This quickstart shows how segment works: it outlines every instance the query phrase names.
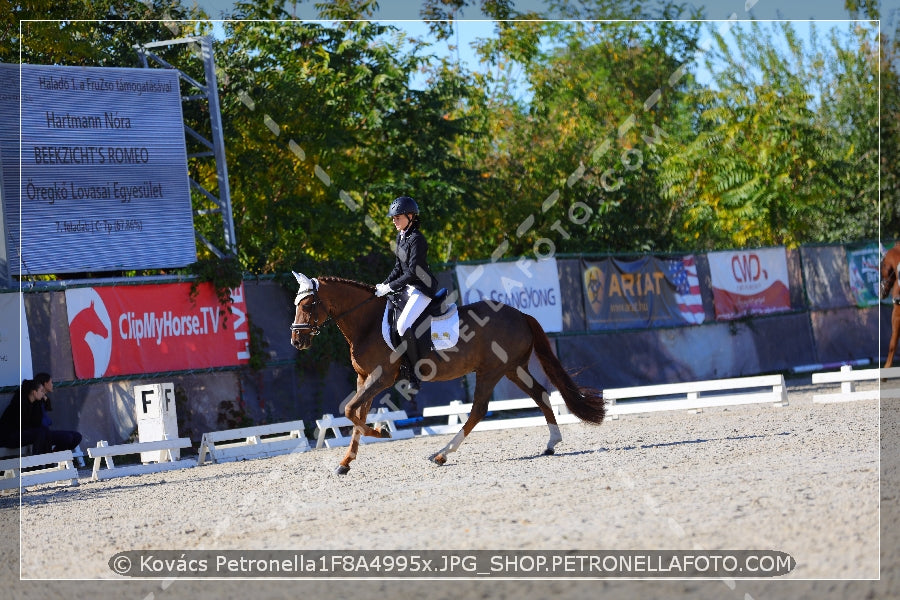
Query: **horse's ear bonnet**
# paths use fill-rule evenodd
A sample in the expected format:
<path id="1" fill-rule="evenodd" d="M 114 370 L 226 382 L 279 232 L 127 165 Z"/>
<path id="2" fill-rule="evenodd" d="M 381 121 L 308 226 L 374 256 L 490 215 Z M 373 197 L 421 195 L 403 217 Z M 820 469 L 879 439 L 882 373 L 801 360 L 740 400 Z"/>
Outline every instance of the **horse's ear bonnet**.
<path id="1" fill-rule="evenodd" d="M 303 299 L 312 294 L 317 288 L 317 283 L 315 279 L 311 279 L 301 273 L 291 271 L 297 281 L 299 286 L 294 302 L 295 305 L 299 304 Z"/>

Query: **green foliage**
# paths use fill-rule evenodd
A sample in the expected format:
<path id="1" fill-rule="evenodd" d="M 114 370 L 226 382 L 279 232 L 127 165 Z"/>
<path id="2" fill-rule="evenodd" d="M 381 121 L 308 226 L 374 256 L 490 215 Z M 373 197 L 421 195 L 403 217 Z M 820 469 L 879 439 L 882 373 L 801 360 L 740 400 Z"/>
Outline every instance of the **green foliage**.
<path id="1" fill-rule="evenodd" d="M 626 22 L 620 23 L 504 23 L 497 40 L 487 42 L 481 49 L 494 65 L 521 64 L 533 95 L 525 102 L 508 98 L 510 70 L 488 73 L 480 79 L 490 95 L 471 111 L 480 114 L 488 135 L 463 143 L 460 153 L 469 157 L 482 172 L 487 203 L 476 207 L 470 230 L 462 223 L 469 253 L 458 258 L 483 258 L 503 249 L 511 256 L 550 252 L 588 252 L 667 247 L 670 216 L 656 189 L 657 146 L 662 135 L 678 135 L 683 126 L 678 99 L 685 81 L 668 82 L 696 46 L 696 24 Z"/>
<path id="2" fill-rule="evenodd" d="M 716 44 L 707 57 L 709 67 L 724 65 L 716 74 L 713 87 L 692 89 L 688 103 L 693 107 L 694 139 L 667 137 L 660 179 L 663 196 L 677 208 L 679 221 L 675 232 L 680 246 L 706 249 L 768 245 L 796 246 L 806 242 L 828 242 L 877 237 L 877 126 L 876 66 L 864 49 L 872 42 L 873 28 L 859 25 L 829 40 L 830 48 L 822 47 L 811 24 L 811 48 L 804 48 L 790 23 L 755 24 L 732 26 L 733 41 L 731 45 L 717 30 L 709 30 Z"/>
<path id="3" fill-rule="evenodd" d="M 201 258 L 186 269 L 188 273 L 196 277 L 191 281 L 190 294 L 191 299 L 197 298 L 199 284 L 208 283 L 212 285 L 220 304 L 227 307 L 231 300 L 231 290 L 240 286 L 243 279 L 243 273 L 240 263 L 233 257 L 228 257 L 221 259 L 214 257 Z M 227 310 L 223 315 L 223 325 L 227 325 Z"/>
<path id="4" fill-rule="evenodd" d="M 897 39 L 861 20 L 825 40 L 813 28 L 807 45 L 790 23 L 738 23 L 726 37 L 710 28 L 714 46 L 704 54 L 714 72 L 714 81 L 700 86 L 694 79 L 701 15 L 678 3 L 617 3 L 610 0 L 553 1 L 547 10 L 572 21 L 498 20 L 493 38 L 480 41 L 478 51 L 487 68 L 474 74 L 447 60 L 428 55 L 428 47 L 387 24 L 366 21 L 378 5 L 371 0 L 344 0 L 316 5 L 324 21 L 293 22 L 280 0 L 239 1 L 215 48 L 238 256 L 221 262 L 201 249 L 201 259 L 190 271 L 224 291 L 243 273 L 283 273 L 299 269 L 311 275 L 334 274 L 370 282 L 381 281 L 394 259 L 388 249 L 394 233 L 385 211 L 395 195 L 412 195 L 420 204 L 432 263 L 556 252 L 661 251 L 840 241 L 877 237 L 879 195 L 883 230 L 900 237 L 900 188 L 892 161 L 900 146 Z M 27 63 L 137 66 L 134 44 L 211 32 L 209 22 L 173 21 L 200 16 L 198 9 L 162 0 L 78 0 L 66 4 L 31 0 L 0 8 L 0 30 L 11 43 L 0 46 L 0 61 L 18 61 L 20 40 Z M 431 26 L 447 40 L 457 18 L 477 9 L 498 19 L 525 17 L 507 0 L 426 1 L 421 14 L 449 19 Z M 203 73 L 188 44 L 158 49 L 163 58 L 202 80 Z M 218 176 L 208 160 L 190 158 L 190 176 L 216 194 Z M 208 137 L 205 108 L 186 104 L 186 123 Z M 847 2 L 851 16 L 878 18 L 878 2 Z M 197 219 L 197 231 L 217 245 L 223 240 L 218 222 Z M 195 209 L 213 208 L 204 196 L 193 191 Z M 410 82 L 425 75 L 424 89 L 411 89 Z"/>
<path id="5" fill-rule="evenodd" d="M 467 121 L 455 117 L 456 105 L 467 92 L 463 81 L 447 71 L 436 70 L 426 91 L 409 89 L 410 78 L 427 64 L 426 58 L 401 48 L 404 39 L 394 29 L 371 22 L 347 22 L 329 26 L 317 23 L 246 21 L 226 23 L 226 41 L 217 47 L 217 63 L 224 73 L 221 92 L 235 224 L 241 260 L 247 270 L 256 273 L 285 272 L 306 258 L 321 262 L 387 252 L 394 232 L 385 214 L 392 198 L 410 194 L 422 205 L 424 228 L 450 219 L 464 202 L 466 181 L 472 178 L 448 149 L 455 138 L 467 133 Z M 246 18 L 284 16 L 277 4 L 238 5 Z M 201 184 L 213 183 L 215 172 L 201 173 Z"/>
<path id="6" fill-rule="evenodd" d="M 9 42 L 0 44 L 0 63 L 19 63 L 21 42 L 22 62 L 36 64 L 131 67 L 140 66 L 139 58 L 133 47 L 137 42 L 176 38 L 189 33 L 196 33 L 194 23 L 180 21 L 205 17 L 201 10 L 165 0 L 73 0 L 65 2 L 56 2 L 52 0 L 23 0 L 18 2 L 3 3 L 0 9 L 0 39 Z M 163 52 L 170 56 L 180 50 Z"/>

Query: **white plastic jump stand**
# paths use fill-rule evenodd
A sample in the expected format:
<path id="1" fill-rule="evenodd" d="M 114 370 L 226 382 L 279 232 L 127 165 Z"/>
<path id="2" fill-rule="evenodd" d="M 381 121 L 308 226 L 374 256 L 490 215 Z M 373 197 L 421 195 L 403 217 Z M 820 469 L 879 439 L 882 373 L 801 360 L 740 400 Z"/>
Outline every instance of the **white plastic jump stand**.
<path id="1" fill-rule="evenodd" d="M 827 383 L 841 383 L 841 391 L 836 393 L 814 394 L 813 401 L 817 403 L 828 403 L 880 399 L 900 398 L 900 389 L 891 385 L 884 385 L 889 381 L 900 377 L 900 367 L 853 370 L 851 365 L 845 365 L 838 371 L 816 373 L 812 374 L 812 383 L 816 384 Z M 878 388 L 867 390 L 857 390 L 855 384 L 859 381 L 878 381 L 882 382 Z"/>
<path id="2" fill-rule="evenodd" d="M 178 460 L 174 458 L 175 451 L 191 446 L 191 441 L 188 437 L 109 446 L 106 441 L 99 441 L 97 447 L 88 449 L 88 454 L 93 460 L 92 480 L 96 481 L 121 476 L 136 475 L 196 466 L 196 462 L 192 459 Z M 150 453 L 159 459 L 159 462 L 153 462 L 136 465 L 115 466 L 113 456 Z M 106 462 L 107 469 L 101 469 L 102 460 Z"/>

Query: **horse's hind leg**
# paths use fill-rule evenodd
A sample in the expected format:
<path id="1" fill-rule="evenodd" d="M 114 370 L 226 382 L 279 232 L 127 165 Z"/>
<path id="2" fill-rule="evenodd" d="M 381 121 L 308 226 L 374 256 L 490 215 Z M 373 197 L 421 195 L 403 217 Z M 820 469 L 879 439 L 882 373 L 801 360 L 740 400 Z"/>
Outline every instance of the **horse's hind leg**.
<path id="1" fill-rule="evenodd" d="M 506 373 L 506 376 L 536 402 L 547 422 L 550 436 L 544 454 L 551 455 L 555 452 L 554 448 L 562 439 L 561 433 L 551 406 L 549 394 L 545 388 L 531 375 L 527 368 L 527 362 Z"/>
<path id="2" fill-rule="evenodd" d="M 476 382 L 472 409 L 466 421 L 461 429 L 445 447 L 430 457 L 432 461 L 440 465 L 445 464 L 448 454 L 457 450 L 466 437 L 486 414 L 491 393 L 502 376 L 502 373 L 476 373 Z"/>

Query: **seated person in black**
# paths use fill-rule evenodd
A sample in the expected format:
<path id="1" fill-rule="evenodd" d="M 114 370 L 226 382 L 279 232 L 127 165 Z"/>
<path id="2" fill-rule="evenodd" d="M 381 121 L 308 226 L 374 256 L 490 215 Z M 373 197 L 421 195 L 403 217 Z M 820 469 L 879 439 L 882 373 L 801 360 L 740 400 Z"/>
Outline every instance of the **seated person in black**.
<path id="1" fill-rule="evenodd" d="M 45 423 L 44 404 L 45 392 L 43 386 L 35 381 L 26 379 L 12 397 L 9 404 L 0 416 L 0 447 L 15 448 L 26 445 L 32 445 L 32 454 L 41 454 L 54 451 L 72 450 L 82 441 L 82 435 L 76 431 L 52 430 Z"/>

